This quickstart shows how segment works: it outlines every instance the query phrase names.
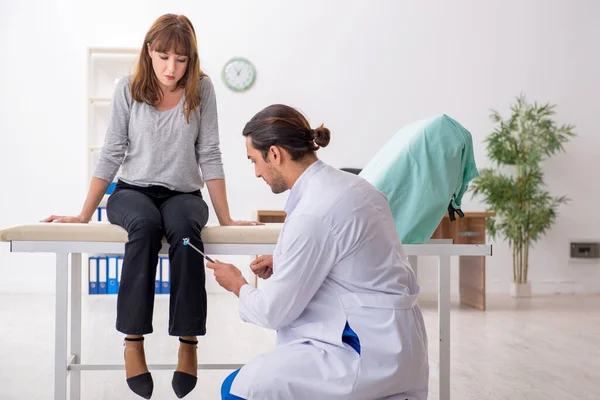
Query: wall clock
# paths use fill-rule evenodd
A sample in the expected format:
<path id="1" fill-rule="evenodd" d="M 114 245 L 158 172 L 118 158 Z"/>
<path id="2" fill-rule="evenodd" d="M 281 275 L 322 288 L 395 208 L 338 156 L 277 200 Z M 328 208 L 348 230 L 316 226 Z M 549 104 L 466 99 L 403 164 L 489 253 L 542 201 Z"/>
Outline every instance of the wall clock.
<path id="1" fill-rule="evenodd" d="M 255 67 L 247 59 L 240 57 L 235 57 L 226 62 L 222 71 L 222 78 L 226 86 L 233 91 L 240 92 L 247 90 L 253 85 L 256 75 Z"/>

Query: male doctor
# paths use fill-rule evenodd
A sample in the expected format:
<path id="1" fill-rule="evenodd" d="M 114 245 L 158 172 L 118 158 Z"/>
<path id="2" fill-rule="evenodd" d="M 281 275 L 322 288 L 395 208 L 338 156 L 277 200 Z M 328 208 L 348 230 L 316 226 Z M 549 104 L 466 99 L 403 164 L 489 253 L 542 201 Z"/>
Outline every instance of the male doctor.
<path id="1" fill-rule="evenodd" d="M 222 385 L 222 399 L 330 400 L 335 399 L 367 399 L 426 400 L 428 391 L 428 366 L 427 337 L 421 312 L 416 303 L 419 289 L 396 231 L 386 197 L 364 179 L 328 166 L 317 158 L 315 151 L 329 143 L 330 131 L 322 125 L 313 130 L 302 114 L 286 105 L 271 105 L 255 115 L 244 128 L 248 157 L 254 165 L 256 176 L 262 178 L 276 194 L 291 189 L 285 209 L 287 216 L 273 255 L 261 257 L 250 266 L 258 276 L 268 280 L 262 289 L 252 288 L 234 265 L 217 262 L 208 264 L 220 285 L 239 297 L 239 313 L 243 321 L 278 331 L 276 347 L 231 374 Z"/>

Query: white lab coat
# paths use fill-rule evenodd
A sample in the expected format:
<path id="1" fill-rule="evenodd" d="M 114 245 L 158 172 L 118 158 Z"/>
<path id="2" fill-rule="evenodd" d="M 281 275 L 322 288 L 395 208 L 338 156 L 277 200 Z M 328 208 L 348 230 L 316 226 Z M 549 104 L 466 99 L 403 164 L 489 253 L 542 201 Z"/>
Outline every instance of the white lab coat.
<path id="1" fill-rule="evenodd" d="M 362 178 L 333 168 L 318 160 L 306 170 L 293 186 L 285 208 L 287 216 L 274 253 L 273 275 L 260 290 L 246 284 L 240 291 L 239 314 L 244 321 L 277 330 L 276 348 L 254 359 L 242 368 L 232 384 L 231 393 L 248 400 L 287 399 L 350 399 L 365 400 L 374 399 L 421 400 L 427 398 L 428 386 L 427 337 L 421 312 L 416 302 L 419 289 L 395 229 L 394 222 L 385 196 Z M 357 334 L 361 349 L 360 355 L 341 340 L 346 321 Z"/>

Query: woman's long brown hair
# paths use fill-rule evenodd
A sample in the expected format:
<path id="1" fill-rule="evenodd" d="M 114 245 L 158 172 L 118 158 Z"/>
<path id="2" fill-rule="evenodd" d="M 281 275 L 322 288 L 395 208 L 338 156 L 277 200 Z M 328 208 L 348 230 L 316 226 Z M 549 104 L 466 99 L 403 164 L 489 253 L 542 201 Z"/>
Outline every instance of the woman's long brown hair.
<path id="1" fill-rule="evenodd" d="M 167 52 L 172 51 L 177 54 L 187 56 L 188 62 L 186 72 L 176 85 L 180 88 L 184 88 L 185 98 L 184 110 L 187 122 L 190 123 L 190 115 L 193 110 L 200 105 L 201 100 L 197 88 L 199 82 L 205 75 L 200 68 L 195 31 L 190 20 L 183 15 L 165 14 L 156 20 L 146 35 L 140 52 L 136 70 L 131 85 L 132 96 L 135 101 L 142 102 L 155 106 L 163 100 L 163 94 L 160 88 L 158 80 L 152 68 L 152 62 L 148 52 L 148 45 L 154 50 L 160 52 Z"/>

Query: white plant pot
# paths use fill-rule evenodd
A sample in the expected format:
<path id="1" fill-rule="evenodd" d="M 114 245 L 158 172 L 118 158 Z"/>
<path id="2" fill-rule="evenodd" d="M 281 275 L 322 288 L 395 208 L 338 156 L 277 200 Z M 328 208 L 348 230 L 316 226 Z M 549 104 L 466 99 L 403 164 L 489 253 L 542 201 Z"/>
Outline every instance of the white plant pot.
<path id="1" fill-rule="evenodd" d="M 512 297 L 519 298 L 528 298 L 532 297 L 531 284 L 531 282 L 523 283 L 521 284 L 512 282 L 510 285 L 510 294 Z"/>

